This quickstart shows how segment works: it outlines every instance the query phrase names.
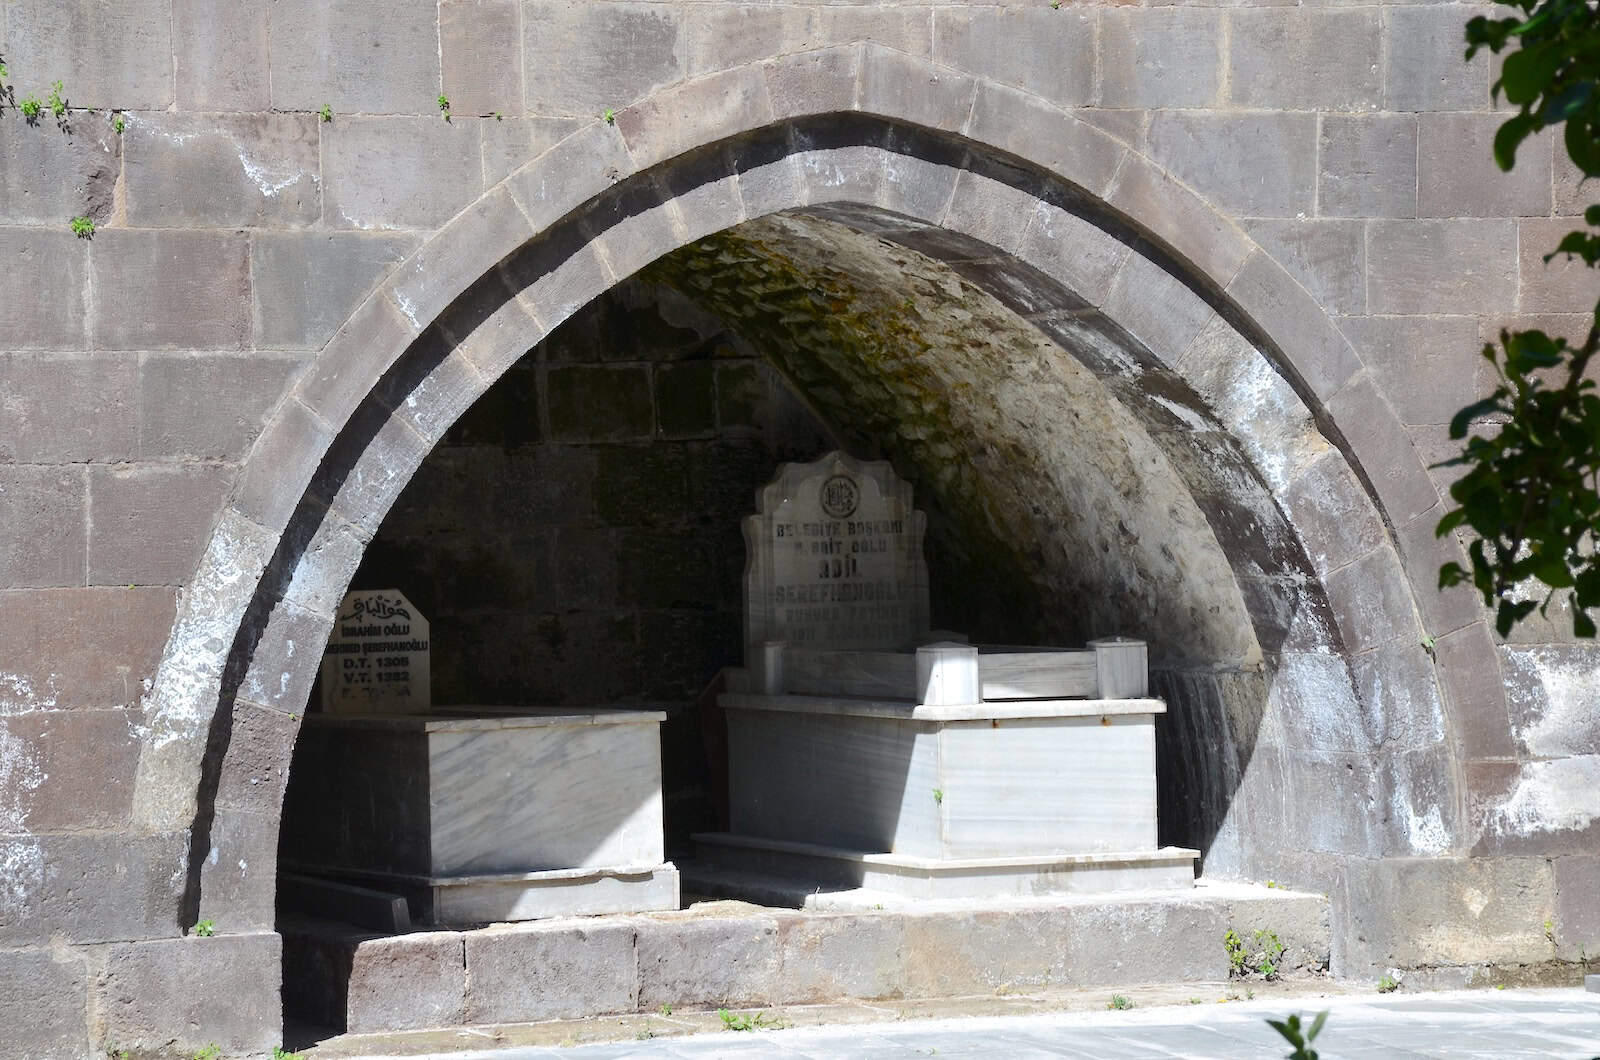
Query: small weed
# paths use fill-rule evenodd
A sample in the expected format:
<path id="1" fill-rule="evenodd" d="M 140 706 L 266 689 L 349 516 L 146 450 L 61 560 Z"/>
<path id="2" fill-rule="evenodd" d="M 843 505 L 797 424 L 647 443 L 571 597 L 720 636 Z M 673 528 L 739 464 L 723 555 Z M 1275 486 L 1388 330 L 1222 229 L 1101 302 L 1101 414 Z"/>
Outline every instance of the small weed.
<path id="1" fill-rule="evenodd" d="M 324 103 L 318 112 L 321 123 L 332 123 L 334 115 L 330 104 Z"/>
<path id="2" fill-rule="evenodd" d="M 1234 930 L 1230 929 L 1225 933 L 1224 940 L 1225 948 L 1228 956 L 1230 969 L 1230 977 L 1236 977 L 1247 974 L 1249 957 L 1243 942 Z"/>
<path id="3" fill-rule="evenodd" d="M 54 117 L 58 120 L 63 118 L 67 110 L 67 104 L 63 96 L 63 83 L 60 79 L 53 83 L 47 102 Z"/>
<path id="4" fill-rule="evenodd" d="M 211 937 L 215 935 L 215 924 L 213 920 L 209 919 L 204 919 L 199 921 L 194 925 L 193 934 L 200 937 Z"/>
<path id="5" fill-rule="evenodd" d="M 492 117 L 498 122 L 503 120 L 503 114 L 499 111 L 494 111 Z"/>
<path id="6" fill-rule="evenodd" d="M 1188 999 L 1188 1003 L 1192 1005 L 1198 1005 L 1203 1003 L 1203 999 L 1198 997 L 1192 997 Z"/>
<path id="7" fill-rule="evenodd" d="M 1319 1013 L 1309 1028 L 1302 1035 L 1302 1025 L 1298 1014 L 1292 1014 L 1285 1021 L 1269 1020 L 1265 1021 L 1271 1026 L 1294 1048 L 1285 1060 L 1318 1060 L 1318 1054 L 1310 1048 L 1310 1044 L 1321 1031 L 1328 1016 L 1328 1010 Z"/>
<path id="8" fill-rule="evenodd" d="M 290 1052 L 281 1046 L 275 1046 L 273 1052 L 273 1060 L 302 1060 L 302 1055 L 299 1053 Z"/>
<path id="9" fill-rule="evenodd" d="M 639 1032 L 635 1035 L 635 1040 L 648 1040 L 654 1038 L 654 1032 L 647 1029 Z"/>
<path id="10" fill-rule="evenodd" d="M 119 114 L 114 115 L 112 124 L 115 132 L 119 135 L 124 133 L 126 126 L 124 117 Z"/>
<path id="11" fill-rule="evenodd" d="M 442 94 L 437 97 L 438 107 L 446 121 L 449 121 L 451 117 L 450 108 L 450 102 L 448 96 Z"/>
<path id="12" fill-rule="evenodd" d="M 1268 889 L 1276 889 L 1278 886 L 1276 881 L 1268 879 L 1265 885 Z"/>
<path id="13" fill-rule="evenodd" d="M 1544 934 L 1548 941 L 1553 944 L 1556 942 L 1553 923 L 1552 919 L 1546 918 L 1543 923 L 1543 928 Z"/>
<path id="14" fill-rule="evenodd" d="M 744 1032 L 779 1029 L 784 1026 L 784 1022 L 762 1011 L 754 1014 L 738 1013 L 724 1008 L 718 1010 L 718 1015 L 726 1030 L 737 1032 Z"/>
<path id="15" fill-rule="evenodd" d="M 221 1049 L 216 1043 L 211 1043 L 202 1049 L 192 1054 L 191 1060 L 219 1060 L 222 1054 Z"/>
<path id="16" fill-rule="evenodd" d="M 1050 8 L 1059 10 L 1062 5 L 1062 0 L 1051 0 Z"/>
<path id="17" fill-rule="evenodd" d="M 1107 1005 L 1107 1009 L 1112 1010 L 1126 1010 L 1134 1008 L 1135 1004 L 1129 997 L 1119 994 L 1113 994 Z"/>
<path id="18" fill-rule="evenodd" d="M 1255 996 L 1253 988 L 1246 987 L 1245 996 L 1246 1000 L 1253 1000 Z"/>
<path id="19" fill-rule="evenodd" d="M 1422 639 L 1420 643 L 1421 646 L 1430 658 L 1436 659 L 1436 643 L 1434 637 L 1428 636 Z"/>
<path id="20" fill-rule="evenodd" d="M 92 239 L 95 232 L 95 225 L 92 219 L 86 216 L 79 216 L 71 219 L 70 226 L 73 233 L 80 239 Z"/>
<path id="21" fill-rule="evenodd" d="M 8 68 L 4 62 L 0 62 L 0 80 L 4 80 L 8 75 Z"/>
<path id="22" fill-rule="evenodd" d="M 1377 992 L 1386 994 L 1398 990 L 1401 983 L 1391 975 L 1386 973 L 1378 981 L 1376 985 Z"/>
<path id="23" fill-rule="evenodd" d="M 671 1016 L 673 1011 L 672 1006 L 666 1003 L 662 1003 L 658 1009 L 659 1014 L 663 1016 Z"/>
<path id="24" fill-rule="evenodd" d="M 942 804 L 944 796 L 943 790 L 936 787 L 933 791 L 933 796 L 936 804 Z"/>
<path id="25" fill-rule="evenodd" d="M 1267 980 L 1275 980 L 1279 973 L 1279 963 L 1286 949 L 1274 932 L 1262 929 L 1254 932 L 1254 939 L 1261 951 L 1256 958 L 1255 969 Z"/>
<path id="26" fill-rule="evenodd" d="M 30 124 L 36 124 L 43 108 L 43 103 L 32 93 L 24 97 L 19 107 L 26 121 Z"/>
<path id="27" fill-rule="evenodd" d="M 606 108 L 602 115 L 603 119 L 607 125 L 615 125 L 615 112 L 613 108 Z"/>

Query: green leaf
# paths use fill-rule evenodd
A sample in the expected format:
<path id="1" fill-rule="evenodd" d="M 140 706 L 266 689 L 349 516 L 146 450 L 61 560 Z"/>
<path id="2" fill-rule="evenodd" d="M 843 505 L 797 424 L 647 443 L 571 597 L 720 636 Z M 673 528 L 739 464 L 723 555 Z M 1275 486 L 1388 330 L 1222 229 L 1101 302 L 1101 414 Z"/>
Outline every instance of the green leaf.
<path id="1" fill-rule="evenodd" d="M 1324 1010 L 1317 1015 L 1310 1029 L 1304 1037 L 1307 1042 L 1313 1041 L 1321 1031 L 1329 1015 L 1329 1010 Z"/>
<path id="2" fill-rule="evenodd" d="M 1516 151 L 1523 140 L 1534 131 L 1535 119 L 1527 114 L 1517 114 L 1505 121 L 1496 133 L 1493 143 L 1493 154 L 1497 165 L 1504 171 L 1509 171 L 1514 167 Z"/>
<path id="3" fill-rule="evenodd" d="M 1523 47 L 1506 58 L 1502 68 L 1501 85 L 1507 101 L 1521 106 L 1535 101 L 1545 90 L 1562 59 L 1561 51 L 1552 41 L 1540 45 Z"/>

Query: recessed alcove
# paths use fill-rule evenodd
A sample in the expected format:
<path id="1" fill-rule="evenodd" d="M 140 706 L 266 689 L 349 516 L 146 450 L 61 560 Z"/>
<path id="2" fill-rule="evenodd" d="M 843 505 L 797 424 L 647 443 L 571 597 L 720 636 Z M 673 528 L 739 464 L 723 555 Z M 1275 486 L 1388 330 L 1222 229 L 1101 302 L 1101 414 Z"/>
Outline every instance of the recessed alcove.
<path id="1" fill-rule="evenodd" d="M 1303 557 L 1283 544 L 1265 488 L 1199 411 L 1202 406 L 1132 336 L 1072 292 L 967 237 L 871 211 L 823 208 L 751 221 L 670 254 L 578 310 L 492 385 L 428 454 L 367 546 L 352 589 L 400 588 L 431 621 L 434 704 L 659 711 L 666 857 L 691 858 L 690 835 L 726 827 L 727 746 L 715 702 L 724 669 L 741 665 L 744 547 L 738 525 L 782 462 L 811 460 L 833 448 L 892 463 L 926 513 L 932 625 L 990 644 L 1082 644 L 1093 637 L 1132 636 L 1149 641 L 1152 691 L 1169 702 L 1158 724 L 1160 843 L 1218 853 L 1224 876 L 1240 872 L 1234 840 L 1218 844 L 1264 717 L 1276 658 L 1328 635 L 1324 603 L 1304 586 Z M 307 800 L 294 759 L 280 834 L 285 865 L 316 799 Z M 1108 367 L 1144 374 L 1138 391 L 1107 382 Z M 1221 497 L 1194 488 L 1227 475 L 1233 492 Z M 286 931 L 288 960 L 304 952 Z"/>

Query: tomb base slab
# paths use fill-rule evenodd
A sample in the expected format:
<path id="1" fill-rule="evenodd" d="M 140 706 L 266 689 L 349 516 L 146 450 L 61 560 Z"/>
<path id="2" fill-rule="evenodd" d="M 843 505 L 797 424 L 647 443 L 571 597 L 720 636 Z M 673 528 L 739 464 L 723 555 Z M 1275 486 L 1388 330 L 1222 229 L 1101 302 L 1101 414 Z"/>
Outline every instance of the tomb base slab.
<path id="1" fill-rule="evenodd" d="M 726 872 L 783 881 L 798 895 L 860 890 L 869 894 L 928 900 L 1025 897 L 1192 888 L 1198 851 L 1172 847 L 1149 851 L 969 858 L 930 858 L 888 853 L 868 853 L 850 849 L 722 833 L 694 835 L 699 862 L 690 881 L 693 888 Z"/>

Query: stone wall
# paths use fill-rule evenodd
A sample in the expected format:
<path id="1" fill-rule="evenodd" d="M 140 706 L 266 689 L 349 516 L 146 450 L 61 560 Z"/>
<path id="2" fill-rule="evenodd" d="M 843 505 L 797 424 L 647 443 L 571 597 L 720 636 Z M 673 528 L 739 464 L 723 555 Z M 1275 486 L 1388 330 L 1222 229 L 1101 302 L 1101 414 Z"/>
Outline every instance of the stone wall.
<path id="1" fill-rule="evenodd" d="M 1335 607 L 1365 633 L 1346 647 L 1356 674 L 1412 673 L 1411 685 L 1362 678 L 1364 716 L 1317 716 L 1288 734 L 1303 753 L 1256 774 L 1267 790 L 1316 791 L 1344 765 L 1335 734 L 1355 732 L 1451 779 L 1436 855 L 1385 845 L 1281 861 L 1282 875 L 1324 887 L 1335 899 L 1336 968 L 1525 963 L 1596 948 L 1590 905 L 1600 852 L 1600 742 L 1593 647 L 1569 642 L 1560 608 L 1498 644 L 1474 607 L 1427 588 L 1451 544 L 1432 541 L 1448 470 L 1419 470 L 1449 453 L 1445 422 L 1487 384 L 1475 347 L 1503 325 L 1579 329 L 1594 294 L 1589 274 L 1540 257 L 1589 199 L 1548 137 L 1526 146 L 1513 174 L 1493 170 L 1489 61 L 1461 62 L 1461 25 L 1487 5 L 1356 5 L 1339 9 L 1069 4 L 613 2 L 609 0 L 250 0 L 2 0 L 0 54 L 8 68 L 0 142 L 0 576 L 0 1026 L 23 1028 L 22 1055 L 79 1055 L 104 1042 L 263 1050 L 276 1042 L 278 946 L 269 917 L 276 800 L 310 677 L 266 656 L 321 641 L 329 586 L 260 584 L 275 555 L 361 553 L 360 520 L 307 546 L 291 521 L 318 466 L 393 360 L 477 277 L 585 198 L 642 167 L 787 116 L 859 109 L 957 133 L 1056 175 L 1194 277 L 1193 286 L 1259 327 L 1382 519 L 1344 519 L 1338 493 L 1300 489 L 1282 507 L 1311 554 L 1328 558 Z M 385 423 L 392 452 L 416 451 L 504 368 L 490 344 Z M 1386 773 L 1371 788 L 1389 797 L 1297 800 L 1272 827 L 1354 835 L 1351 822 L 1428 817 L 1429 795 Z M 1181 283 L 1136 267 L 1104 306 L 1133 331 L 1176 330 Z M 710 193 L 674 206 L 666 249 L 744 218 Z M 1417 688 L 1439 698 L 1450 724 L 1426 745 L 1384 723 Z M 15 104 L 61 80 L 69 112 L 27 125 Z M 850 153 L 803 186 L 858 195 Z M 569 269 L 525 304 L 562 316 L 560 284 L 589 291 Z M 217 914 L 218 938 L 180 939 L 202 908 Z M 1005 213 L 959 220 L 1007 241 Z M 1057 265 L 1093 277 L 1105 262 L 1075 259 L 1062 242 Z M 638 263 L 580 258 L 611 281 Z M 233 872 L 196 901 L 200 869 Z M 207 860 L 232 843 L 268 855 Z M 68 231 L 78 215 L 97 222 L 92 240 Z M 205 772 L 224 748 L 239 772 Z M 823 51 L 868 40 L 885 51 Z"/>

